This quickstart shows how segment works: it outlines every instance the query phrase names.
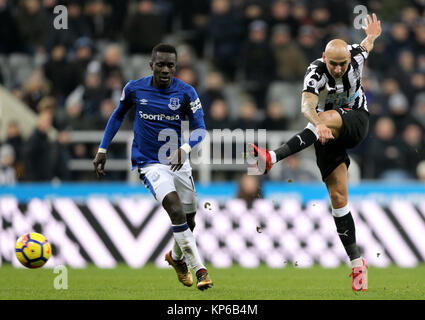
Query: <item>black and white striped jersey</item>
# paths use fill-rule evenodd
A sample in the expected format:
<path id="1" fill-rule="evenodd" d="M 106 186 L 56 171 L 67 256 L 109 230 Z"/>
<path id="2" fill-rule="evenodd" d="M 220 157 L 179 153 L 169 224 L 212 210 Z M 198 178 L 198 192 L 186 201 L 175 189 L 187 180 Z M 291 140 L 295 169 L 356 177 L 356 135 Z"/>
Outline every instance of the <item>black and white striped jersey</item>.
<path id="1" fill-rule="evenodd" d="M 309 65 L 304 79 L 303 92 L 309 92 L 319 96 L 319 101 L 316 110 L 320 112 L 342 107 L 354 109 L 363 109 L 368 111 L 366 98 L 362 86 L 361 80 L 364 63 L 368 55 L 367 50 L 358 44 L 347 45 L 351 55 L 351 61 L 346 72 L 341 78 L 337 79 L 333 78 L 328 71 L 325 63 L 322 58 L 316 60 Z"/>

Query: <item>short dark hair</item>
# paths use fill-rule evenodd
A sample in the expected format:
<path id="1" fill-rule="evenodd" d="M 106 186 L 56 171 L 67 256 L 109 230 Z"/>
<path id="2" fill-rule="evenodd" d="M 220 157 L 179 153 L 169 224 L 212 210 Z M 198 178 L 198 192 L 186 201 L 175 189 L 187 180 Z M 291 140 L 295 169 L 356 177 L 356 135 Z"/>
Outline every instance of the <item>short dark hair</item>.
<path id="1" fill-rule="evenodd" d="M 155 57 L 157 52 L 174 53 L 177 59 L 177 51 L 175 47 L 171 45 L 164 43 L 159 43 L 153 48 L 152 53 L 152 61 Z"/>

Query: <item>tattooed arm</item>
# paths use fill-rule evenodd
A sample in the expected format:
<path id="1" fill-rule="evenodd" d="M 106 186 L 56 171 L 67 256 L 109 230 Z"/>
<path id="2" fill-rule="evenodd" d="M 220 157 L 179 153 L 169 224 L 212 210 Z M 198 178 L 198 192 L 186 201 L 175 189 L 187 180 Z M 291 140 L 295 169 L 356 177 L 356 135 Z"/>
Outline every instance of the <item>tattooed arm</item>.
<path id="1" fill-rule="evenodd" d="M 301 106 L 302 112 L 305 118 L 316 127 L 317 132 L 319 139 L 322 144 L 326 143 L 330 139 L 334 139 L 331 129 L 326 126 L 320 119 L 316 111 L 316 107 L 318 102 L 318 96 L 309 92 L 303 92 L 302 97 L 302 101 Z"/>

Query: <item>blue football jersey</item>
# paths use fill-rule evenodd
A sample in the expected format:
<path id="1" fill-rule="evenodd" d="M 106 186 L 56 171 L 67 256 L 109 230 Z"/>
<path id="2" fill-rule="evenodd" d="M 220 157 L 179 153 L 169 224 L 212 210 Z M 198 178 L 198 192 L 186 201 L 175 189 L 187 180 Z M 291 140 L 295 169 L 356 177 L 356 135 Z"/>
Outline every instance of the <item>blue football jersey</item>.
<path id="1" fill-rule="evenodd" d="M 197 93 L 193 87 L 174 77 L 169 87 L 164 89 L 155 88 L 152 84 L 152 75 L 135 80 L 129 81 L 124 87 L 119 104 L 109 119 L 100 147 L 107 149 L 110 143 L 118 130 L 128 111 L 135 105 L 134 136 L 132 147 L 132 168 L 141 167 L 150 163 L 167 163 L 167 158 L 171 152 L 182 145 L 182 121 L 188 120 L 193 129 L 205 130 L 204 117 L 201 103 Z M 203 136 L 198 134 L 195 138 L 191 135 L 189 143 L 192 147 L 201 141 Z"/>

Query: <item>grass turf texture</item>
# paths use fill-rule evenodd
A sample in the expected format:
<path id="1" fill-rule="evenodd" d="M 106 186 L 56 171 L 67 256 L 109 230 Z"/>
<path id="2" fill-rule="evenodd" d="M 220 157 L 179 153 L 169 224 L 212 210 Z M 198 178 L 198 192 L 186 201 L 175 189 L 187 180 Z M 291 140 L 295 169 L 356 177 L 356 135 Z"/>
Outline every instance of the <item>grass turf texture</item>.
<path id="1" fill-rule="evenodd" d="M 53 269 L 17 269 L 5 263 L 0 269 L 0 300 L 19 299 L 68 299 L 93 300 L 97 299 L 180 300 L 284 300 L 289 299 L 316 300 L 373 300 L 377 299 L 382 300 L 390 299 L 395 300 L 425 300 L 425 263 L 415 268 L 401 268 L 393 266 L 386 268 L 368 268 L 369 290 L 359 294 L 351 290 L 351 280 L 348 276 L 351 271 L 349 267 L 343 266 L 333 269 L 326 269 L 319 266 L 304 269 L 291 266 L 280 269 L 273 269 L 263 266 L 252 269 L 246 269 L 236 266 L 226 269 L 208 268 L 214 283 L 214 288 L 202 292 L 196 289 L 196 282 L 190 289 L 179 283 L 173 269 L 160 269 L 151 264 L 137 270 L 121 265 L 114 269 L 101 269 L 91 266 L 84 269 L 68 269 L 68 290 L 55 290 L 53 284 L 58 274 L 53 273 Z"/>

